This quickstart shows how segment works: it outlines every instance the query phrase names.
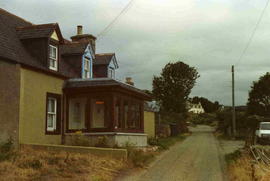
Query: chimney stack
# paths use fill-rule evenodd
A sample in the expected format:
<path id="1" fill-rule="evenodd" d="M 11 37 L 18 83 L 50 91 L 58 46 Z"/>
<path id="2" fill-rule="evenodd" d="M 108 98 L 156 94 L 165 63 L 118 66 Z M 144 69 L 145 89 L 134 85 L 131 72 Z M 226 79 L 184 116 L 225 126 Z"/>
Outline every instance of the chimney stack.
<path id="1" fill-rule="evenodd" d="M 126 83 L 132 86 L 134 86 L 134 83 L 131 77 L 126 77 Z"/>
<path id="2" fill-rule="evenodd" d="M 83 26 L 82 25 L 78 25 L 77 28 L 77 35 L 82 35 L 83 33 Z"/>
<path id="3" fill-rule="evenodd" d="M 73 43 L 74 42 L 79 42 L 83 43 L 85 42 L 90 43 L 92 47 L 94 52 L 95 52 L 95 46 L 96 48 L 95 40 L 96 42 L 96 37 L 90 34 L 83 34 L 83 27 L 82 25 L 78 25 L 77 28 L 77 33 L 76 35 L 71 37 Z"/>

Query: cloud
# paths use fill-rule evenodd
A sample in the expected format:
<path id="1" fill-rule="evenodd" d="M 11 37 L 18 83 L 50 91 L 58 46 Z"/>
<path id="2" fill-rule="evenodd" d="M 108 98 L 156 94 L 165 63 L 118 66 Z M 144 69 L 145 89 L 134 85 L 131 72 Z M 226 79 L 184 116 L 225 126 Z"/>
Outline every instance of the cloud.
<path id="1" fill-rule="evenodd" d="M 134 0 L 131 7 L 104 36 L 100 37 L 97 43 L 97 52 L 115 52 L 119 62 L 120 68 L 117 73 L 119 79 L 123 79 L 127 76 L 132 76 L 135 81 L 135 85 L 143 89 L 150 89 L 153 76 L 159 74 L 166 63 L 179 60 L 197 68 L 201 76 L 197 81 L 196 85 L 192 91 L 192 96 L 203 96 L 226 105 L 231 104 L 231 74 L 230 69 L 232 64 L 236 64 L 240 55 L 243 50 L 265 4 L 263 1 L 239 0 L 222 0 L 218 1 L 210 0 L 199 1 L 195 0 Z M 129 1 L 125 0 L 75 0 L 48 0 L 44 1 L 30 0 L 25 1 L 19 0 L 1 0 L 0 6 L 5 9 L 35 23 L 41 23 L 58 22 L 65 37 L 70 37 L 76 33 L 76 25 L 80 24 L 84 25 L 84 32 L 96 35 L 102 31 L 119 13 Z M 242 60 L 235 66 L 236 88 L 236 101 L 237 105 L 246 103 L 251 83 L 270 69 L 269 51 L 270 43 L 270 18 L 269 6 L 248 50 Z"/>

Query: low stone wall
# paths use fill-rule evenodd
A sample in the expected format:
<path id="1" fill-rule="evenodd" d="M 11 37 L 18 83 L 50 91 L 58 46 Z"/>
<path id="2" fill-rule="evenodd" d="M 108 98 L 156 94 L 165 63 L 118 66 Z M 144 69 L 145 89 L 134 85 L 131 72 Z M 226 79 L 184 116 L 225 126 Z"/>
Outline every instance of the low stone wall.
<path id="1" fill-rule="evenodd" d="M 126 133 L 106 132 L 101 132 L 99 133 L 83 133 L 79 135 L 75 133 L 71 133 L 65 134 L 65 144 L 68 145 L 76 145 L 76 142 L 82 142 L 86 145 L 95 146 L 99 141 L 102 137 L 106 137 L 107 142 L 107 146 L 112 147 L 119 146 L 117 147 L 122 147 L 126 145 L 128 143 L 137 147 L 143 147 L 147 146 L 147 134 L 141 133 Z"/>
<path id="2" fill-rule="evenodd" d="M 88 154 L 92 154 L 98 156 L 106 156 L 118 159 L 122 159 L 126 160 L 127 158 L 127 150 L 125 149 L 117 149 L 107 148 L 89 147 L 76 146 L 60 145 L 41 144 L 21 144 L 20 147 L 23 148 L 30 148 L 43 150 L 54 151 L 62 151 L 71 152 Z"/>

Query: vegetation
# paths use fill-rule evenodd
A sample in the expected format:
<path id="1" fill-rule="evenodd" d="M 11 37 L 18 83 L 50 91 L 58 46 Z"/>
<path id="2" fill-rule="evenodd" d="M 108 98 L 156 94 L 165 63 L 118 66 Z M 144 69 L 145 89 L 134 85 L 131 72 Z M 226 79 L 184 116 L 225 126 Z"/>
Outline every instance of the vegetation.
<path id="1" fill-rule="evenodd" d="M 265 165 L 261 163 L 256 163 L 255 165 L 254 161 L 250 155 L 247 151 L 240 151 L 238 150 L 233 153 L 226 155 L 226 159 L 227 163 L 229 180 L 236 181 L 234 180 L 241 181 L 255 181 L 253 180 L 262 181 L 266 181 L 270 180 L 270 173 L 266 171 L 270 169 Z"/>
<path id="2" fill-rule="evenodd" d="M 1 145 L 1 151 L 0 174 L 1 176 L 0 181 L 3 177 L 6 180 L 55 180 L 59 181 L 66 180 L 84 180 L 107 181 L 111 181 L 116 176 L 118 172 L 126 166 L 124 161 L 120 160 L 113 159 L 108 157 L 99 157 L 89 154 L 85 154 L 62 152 L 45 151 L 29 149 L 25 148 L 19 151 L 15 152 L 13 149 L 12 143 L 8 142 Z"/>
<path id="3" fill-rule="evenodd" d="M 9 141 L 0 144 L 0 162 L 2 161 L 9 160 L 13 159 L 16 155 L 15 150 L 14 152 L 13 142 L 11 138 L 9 139 L 7 140 Z"/>
<path id="4" fill-rule="evenodd" d="M 216 114 L 214 113 L 203 113 L 201 114 L 189 114 L 187 121 L 195 125 L 202 124 L 207 125 L 211 125 L 212 127 L 216 121 Z"/>
<path id="5" fill-rule="evenodd" d="M 257 126 L 260 121 L 265 121 L 269 120 L 262 117 L 254 115 L 249 115 L 245 112 L 236 112 L 236 127 L 237 137 L 240 138 L 246 138 L 253 137 Z M 225 136 L 230 136 L 232 125 L 232 116 L 231 111 L 232 110 L 229 109 L 225 110 L 217 112 L 217 116 L 216 116 L 218 123 L 218 131 L 222 132 Z"/>
<path id="6" fill-rule="evenodd" d="M 154 146 L 158 146 L 160 151 L 166 150 L 170 148 L 169 147 L 173 146 L 176 143 L 185 139 L 188 135 L 189 134 L 180 134 L 180 135 L 168 137 L 166 138 L 152 138 L 148 140 L 148 144 Z"/>
<path id="7" fill-rule="evenodd" d="M 199 76 L 199 75 L 196 69 L 182 62 L 179 61 L 175 63 L 169 63 L 163 68 L 160 76 L 154 76 L 153 81 L 153 90 L 152 92 L 155 99 L 160 103 L 161 109 L 163 112 L 176 113 L 186 113 L 186 102 L 191 91 L 191 90 L 195 84 L 196 80 Z"/>
<path id="8" fill-rule="evenodd" d="M 258 81 L 254 81 L 250 91 L 249 93 L 249 97 L 247 105 L 248 107 L 248 113 L 251 115 L 256 115 L 268 117 L 270 116 L 270 74 L 268 71 L 265 75 L 260 77 Z"/>
<path id="9" fill-rule="evenodd" d="M 128 142 L 127 142 L 125 146 L 126 150 L 127 148 L 128 156 L 128 161 L 130 166 L 131 164 L 131 167 L 144 167 L 148 165 L 155 157 L 155 154 L 157 153 L 146 151 L 145 153 L 144 151 L 134 147 L 134 145 Z"/>

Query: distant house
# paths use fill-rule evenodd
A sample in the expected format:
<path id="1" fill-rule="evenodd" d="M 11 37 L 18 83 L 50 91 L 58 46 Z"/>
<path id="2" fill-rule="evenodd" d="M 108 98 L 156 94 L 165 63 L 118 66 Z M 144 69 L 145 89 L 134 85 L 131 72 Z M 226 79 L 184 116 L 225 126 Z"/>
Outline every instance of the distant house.
<path id="1" fill-rule="evenodd" d="M 192 103 L 188 102 L 187 105 L 188 112 L 195 113 L 193 114 L 198 114 L 205 113 L 205 111 L 200 102 L 198 103 Z"/>
<path id="2" fill-rule="evenodd" d="M 89 140 L 89 144 L 95 145 L 100 136 L 107 136 L 111 146 L 118 144 L 120 146 L 128 141 L 138 146 L 147 146 L 147 137 L 144 131 L 144 102 L 152 100 L 148 94 L 133 86 L 115 79 L 115 70 L 118 69 L 118 64 L 114 53 L 96 53 L 96 37 L 90 34 L 83 34 L 82 26 L 77 26 L 77 33 L 68 40 L 63 37 L 60 28 L 57 23 L 36 25 L 29 22 L 0 8 L 0 106 L 0 141 L 6 140 L 11 136 L 16 143 L 23 144 L 71 144 L 71 140 L 79 134 Z"/>

